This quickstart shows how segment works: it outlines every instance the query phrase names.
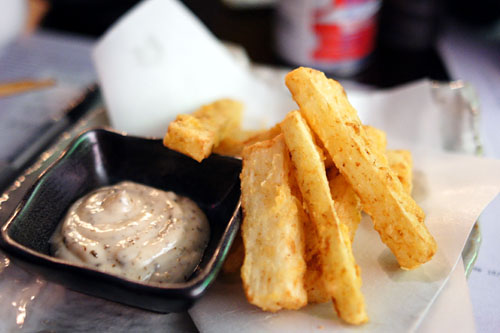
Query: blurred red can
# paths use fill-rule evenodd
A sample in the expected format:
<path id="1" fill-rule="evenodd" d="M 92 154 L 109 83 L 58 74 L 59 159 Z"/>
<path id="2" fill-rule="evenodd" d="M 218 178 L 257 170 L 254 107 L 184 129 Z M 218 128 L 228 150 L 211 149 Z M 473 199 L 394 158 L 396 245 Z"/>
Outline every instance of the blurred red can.
<path id="1" fill-rule="evenodd" d="M 373 52 L 377 25 L 377 15 L 381 4 L 381 0 L 282 0 L 278 2 L 276 25 L 276 40 L 277 52 L 283 59 L 292 64 L 313 67 L 331 73 L 346 76 L 355 74 L 365 67 L 369 56 Z"/>

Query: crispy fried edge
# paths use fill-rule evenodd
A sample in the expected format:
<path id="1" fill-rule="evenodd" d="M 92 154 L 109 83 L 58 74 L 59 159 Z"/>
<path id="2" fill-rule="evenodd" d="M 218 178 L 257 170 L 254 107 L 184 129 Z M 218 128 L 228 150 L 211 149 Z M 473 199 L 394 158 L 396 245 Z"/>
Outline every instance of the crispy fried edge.
<path id="1" fill-rule="evenodd" d="M 361 202 L 358 196 L 343 175 L 339 173 L 336 168 L 330 168 L 327 173 L 328 182 L 335 208 L 340 221 L 348 227 L 350 242 L 353 243 L 356 232 L 362 217 L 361 213 L 362 209 Z"/>

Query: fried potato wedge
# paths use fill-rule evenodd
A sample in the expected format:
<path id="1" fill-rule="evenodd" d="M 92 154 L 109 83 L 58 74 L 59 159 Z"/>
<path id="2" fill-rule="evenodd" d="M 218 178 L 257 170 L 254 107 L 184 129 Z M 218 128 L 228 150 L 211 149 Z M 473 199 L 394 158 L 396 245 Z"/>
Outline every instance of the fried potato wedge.
<path id="1" fill-rule="evenodd" d="M 362 217 L 361 213 L 362 209 L 361 202 L 358 196 L 343 175 L 339 173 L 337 167 L 333 167 L 327 170 L 327 176 L 331 192 L 335 205 L 335 209 L 340 220 L 343 223 L 348 227 L 351 243 L 353 243 L 356 232 Z M 389 165 L 391 169 L 397 176 L 406 192 L 411 194 L 412 188 L 412 161 L 411 152 L 404 150 L 388 150 L 386 153 Z M 373 141 L 373 146 L 381 151 L 385 151 L 385 140 L 378 140 L 385 137 L 385 133 L 373 127 L 366 126 L 370 128 L 367 133 L 372 139 L 374 134 L 378 136 Z"/>
<path id="2" fill-rule="evenodd" d="M 306 269 L 304 258 L 304 244 L 302 224 L 299 214 L 299 201 L 292 194 L 290 184 L 291 162 L 282 134 L 273 139 L 265 141 L 246 147 L 243 151 L 243 166 L 241 175 L 242 205 L 244 216 L 241 230 L 245 251 L 245 256 L 241 272 L 244 288 L 248 301 L 266 311 L 276 311 L 282 309 L 297 309 L 307 304 L 307 297 L 303 280 Z"/>
<path id="3" fill-rule="evenodd" d="M 321 249 L 318 232 L 315 224 L 310 219 L 303 209 L 303 214 L 302 218 L 305 241 L 305 253 L 304 257 L 306 262 L 307 269 L 304 278 L 304 286 L 306 290 L 308 302 L 309 304 L 318 303 L 324 303 L 332 300 L 332 296 L 328 290 L 323 278 L 323 268 L 321 254 Z"/>
<path id="4" fill-rule="evenodd" d="M 327 178 L 335 209 L 340 221 L 347 226 L 349 233 L 349 238 L 352 245 L 356 232 L 362 217 L 361 213 L 362 209 L 361 202 L 358 195 L 355 192 L 350 184 L 340 172 L 334 168 L 330 168 L 327 173 Z"/>
<path id="5" fill-rule="evenodd" d="M 234 128 L 239 128 L 241 122 L 243 106 L 240 102 L 228 99 L 222 99 L 213 103 L 203 106 L 191 115 L 178 115 L 175 121 L 170 123 L 166 134 L 163 141 L 164 146 L 182 153 L 191 157 L 199 162 L 210 155 L 214 146 L 218 146 L 219 142 L 230 135 Z"/>
<path id="6" fill-rule="evenodd" d="M 374 225 L 382 240 L 393 252 L 400 266 L 405 269 L 413 269 L 430 260 L 435 253 L 437 246 L 435 241 L 423 222 L 425 218 L 424 212 L 404 189 L 397 177 L 390 169 L 387 162 L 378 151 L 374 150 L 357 114 L 356 110 L 351 106 L 341 85 L 336 81 L 327 79 L 323 73 L 309 68 L 299 68 L 287 74 L 285 81 L 294 99 L 300 107 L 300 111 L 312 129 L 320 138 L 340 172 L 344 175 L 360 198 L 364 209 L 372 218 Z"/>
<path id="7" fill-rule="evenodd" d="M 330 167 L 327 173 L 327 176 L 332 197 L 335 205 L 335 209 L 340 220 L 343 223 L 348 227 L 350 240 L 352 245 L 358 227 L 362 217 L 361 213 L 362 209 L 361 202 L 358 196 L 350 184 L 338 170 L 336 167 Z M 368 136 L 371 141 L 373 149 L 378 150 L 382 155 L 386 150 L 387 141 L 385 132 L 372 126 L 364 125 L 363 126 Z"/>
<path id="8" fill-rule="evenodd" d="M 322 275 L 322 268 L 320 258 L 320 249 L 317 230 L 315 225 L 311 222 L 307 213 L 305 205 L 296 177 L 297 170 L 292 162 L 291 169 L 290 182 L 291 192 L 294 197 L 296 197 L 299 203 L 298 208 L 299 217 L 302 222 L 304 238 L 304 245 L 305 251 L 304 256 L 307 268 L 304 277 L 304 286 L 306 290 L 308 304 L 317 303 L 322 303 L 331 301 L 331 297 L 327 291 L 323 282 Z"/>
<path id="9" fill-rule="evenodd" d="M 296 170 L 297 181 L 311 221 L 316 227 L 319 243 L 319 252 L 323 282 L 328 295 L 332 296 L 334 305 L 339 317 L 351 324 L 360 324 L 368 320 L 365 308 L 364 298 L 361 291 L 361 277 L 353 256 L 347 229 L 339 220 L 334 208 L 334 204 L 330 193 L 323 160 L 319 153 L 310 130 L 298 111 L 293 111 L 287 115 L 281 124 L 282 131 Z"/>
<path id="10" fill-rule="evenodd" d="M 397 177 L 400 181 L 403 187 L 407 193 L 411 194 L 413 187 L 412 172 L 413 164 L 411 152 L 407 150 L 388 150 L 386 153 L 391 170 L 395 173 Z"/>

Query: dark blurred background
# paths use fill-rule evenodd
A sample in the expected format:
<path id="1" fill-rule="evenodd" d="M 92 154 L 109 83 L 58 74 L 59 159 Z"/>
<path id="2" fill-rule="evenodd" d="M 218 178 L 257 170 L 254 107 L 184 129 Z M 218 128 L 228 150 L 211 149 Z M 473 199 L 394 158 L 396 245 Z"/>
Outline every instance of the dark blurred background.
<path id="1" fill-rule="evenodd" d="M 500 20 L 500 0 L 477 0 L 473 2 L 462 0 L 383 0 L 378 17 L 378 30 L 375 49 L 366 68 L 350 78 L 357 82 L 384 87 L 389 87 L 424 77 L 446 81 L 449 77 L 435 47 L 435 42 L 443 22 L 451 19 L 480 33 L 488 30 Z M 278 65 L 290 65 L 276 55 L 273 30 L 276 9 L 272 5 L 250 8 L 236 8 L 220 0 L 182 0 L 184 4 L 192 10 L 219 39 L 236 43 L 244 47 L 253 61 L 260 63 Z M 138 0 L 42 0 L 49 2 L 49 9 L 41 23 L 42 27 L 98 37 L 114 22 L 129 9 L 136 4 Z"/>

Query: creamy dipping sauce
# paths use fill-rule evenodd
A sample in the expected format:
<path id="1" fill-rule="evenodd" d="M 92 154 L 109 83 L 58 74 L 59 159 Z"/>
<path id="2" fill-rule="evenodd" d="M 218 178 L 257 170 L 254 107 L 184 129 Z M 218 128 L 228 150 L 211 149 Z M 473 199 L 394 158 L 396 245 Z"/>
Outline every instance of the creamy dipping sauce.
<path id="1" fill-rule="evenodd" d="M 127 278 L 161 283 L 186 281 L 200 262 L 209 239 L 210 230 L 208 220 L 200 208 L 189 198 L 132 182 L 125 181 L 118 184 L 101 188 L 76 201 L 71 207 L 51 239 L 52 250 L 55 256 L 72 262 L 79 263 L 110 273 L 123 276 Z"/>

